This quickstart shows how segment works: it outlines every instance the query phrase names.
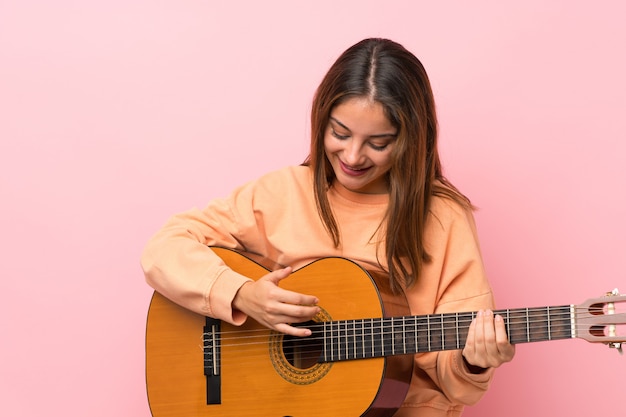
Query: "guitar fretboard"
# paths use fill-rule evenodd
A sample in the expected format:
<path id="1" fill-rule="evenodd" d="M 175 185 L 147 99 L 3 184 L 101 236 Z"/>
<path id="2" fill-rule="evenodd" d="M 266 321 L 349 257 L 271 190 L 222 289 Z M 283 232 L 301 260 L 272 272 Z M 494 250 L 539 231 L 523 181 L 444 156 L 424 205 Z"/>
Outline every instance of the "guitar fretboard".
<path id="1" fill-rule="evenodd" d="M 321 362 L 328 362 L 447 350 L 463 349 L 471 322 L 475 318 L 476 312 L 467 313 L 451 313 L 417 316 L 331 321 L 321 323 L 314 336 L 323 340 Z M 572 332 L 572 324 L 571 305 L 545 307 L 499 310 L 493 313 L 503 316 L 510 342 L 515 344 L 522 343 L 565 339 L 575 337 Z"/>

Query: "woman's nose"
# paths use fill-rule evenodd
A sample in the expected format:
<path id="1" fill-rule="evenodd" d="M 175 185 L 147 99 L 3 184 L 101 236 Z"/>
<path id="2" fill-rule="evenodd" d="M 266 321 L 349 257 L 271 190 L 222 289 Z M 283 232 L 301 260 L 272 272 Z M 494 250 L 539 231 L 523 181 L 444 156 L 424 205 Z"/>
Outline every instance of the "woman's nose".
<path id="1" fill-rule="evenodd" d="M 344 159 L 346 163 L 352 166 L 358 166 L 361 161 L 363 156 L 362 153 L 362 147 L 360 143 L 354 139 L 350 139 L 346 144 L 346 146 L 344 149 Z"/>

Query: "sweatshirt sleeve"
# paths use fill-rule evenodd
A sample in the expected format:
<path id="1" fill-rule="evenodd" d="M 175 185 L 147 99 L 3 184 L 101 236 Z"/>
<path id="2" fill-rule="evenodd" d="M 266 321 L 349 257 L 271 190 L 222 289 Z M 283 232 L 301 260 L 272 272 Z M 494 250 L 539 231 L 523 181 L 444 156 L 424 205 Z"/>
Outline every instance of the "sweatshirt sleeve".
<path id="1" fill-rule="evenodd" d="M 240 287 L 251 279 L 231 270 L 208 246 L 219 246 L 241 250 L 246 250 L 239 241 L 240 230 L 243 226 L 248 230 L 253 230 L 254 217 L 252 213 L 252 187 L 248 185 L 236 190 L 229 198 L 212 200 L 204 210 L 195 209 L 173 216 L 167 222 L 148 242 L 142 254 L 141 263 L 146 280 L 155 290 L 176 303 L 196 313 L 213 317 L 237 325 L 242 324 L 247 318 L 242 312 L 232 309 L 232 301 Z"/>
<path id="2" fill-rule="evenodd" d="M 433 215 L 427 231 L 428 249 L 432 259 L 424 268 L 417 284 L 407 291 L 407 298 L 415 314 L 432 314 L 475 311 L 482 309 L 491 309 L 495 307 L 491 288 L 485 273 L 475 225 L 472 213 L 464 210 L 450 201 L 439 199 L 433 207 Z M 488 369 L 478 374 L 471 373 L 465 364 L 460 349 L 420 354 L 415 355 L 415 373 L 412 383 L 412 388 L 404 406 L 429 408 L 452 412 L 462 406 L 475 404 L 486 392 L 492 379 L 494 370 Z"/>

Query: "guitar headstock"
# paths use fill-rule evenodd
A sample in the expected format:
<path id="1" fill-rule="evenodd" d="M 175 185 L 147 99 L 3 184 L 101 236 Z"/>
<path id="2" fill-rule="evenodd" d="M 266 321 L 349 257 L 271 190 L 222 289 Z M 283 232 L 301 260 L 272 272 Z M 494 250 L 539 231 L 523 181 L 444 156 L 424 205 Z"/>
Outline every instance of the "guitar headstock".
<path id="1" fill-rule="evenodd" d="M 589 342 L 598 343 L 604 343 L 622 353 L 622 343 L 626 343 L 626 295 L 621 295 L 617 289 L 616 289 L 607 293 L 602 297 L 590 299 L 582 304 L 575 306 L 575 328 L 576 336 Z"/>

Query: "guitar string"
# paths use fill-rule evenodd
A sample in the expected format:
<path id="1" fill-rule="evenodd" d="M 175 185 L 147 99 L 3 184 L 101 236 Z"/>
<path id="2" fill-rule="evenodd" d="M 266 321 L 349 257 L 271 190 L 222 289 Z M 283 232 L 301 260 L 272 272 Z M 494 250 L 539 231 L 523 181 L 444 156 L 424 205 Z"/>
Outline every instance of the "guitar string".
<path id="1" fill-rule="evenodd" d="M 352 339 L 361 339 L 388 338 L 397 333 L 382 326 L 368 329 L 364 336 L 352 333 L 352 329 L 348 329 L 349 333 L 342 329 L 340 334 L 335 331 L 335 334 L 331 336 L 310 337 L 301 339 L 295 338 L 293 340 L 310 344 L 317 341 L 321 342 L 328 341 L 331 343 L 336 342 L 345 344 L 347 338 L 349 343 L 355 343 Z M 561 333 L 567 336 L 562 337 L 556 334 L 548 335 L 547 328 L 543 326 L 533 325 L 528 327 L 524 325 L 517 325 L 516 327 L 512 327 L 510 331 L 513 335 L 513 343 L 522 343 L 527 341 L 531 342 L 556 339 L 572 338 L 570 328 L 563 329 Z M 222 347 L 234 347 L 260 344 L 265 345 L 267 339 L 274 335 L 283 337 L 287 336 L 268 330 L 261 330 L 256 331 L 256 335 L 238 335 L 234 337 L 225 337 L 218 334 L 218 338 Z M 444 328 L 444 345 L 453 344 L 457 344 L 456 332 L 456 328 Z M 434 351 L 434 346 L 441 346 L 438 335 L 441 335 L 441 328 L 430 330 L 431 342 Z M 418 343 L 421 343 L 419 339 L 424 337 L 423 333 L 427 333 L 429 330 L 417 328 Z M 405 334 L 412 335 L 416 332 L 412 330 L 404 330 Z M 626 342 L 626 335 L 617 334 L 616 337 L 621 338 Z M 587 330 L 587 326 L 577 326 L 578 334 L 582 328 Z M 526 332 L 530 328 L 531 334 L 529 341 Z M 532 331 L 541 331 L 542 335 L 533 334 Z M 525 332 L 522 335 L 515 333 L 521 330 Z M 465 339 L 460 339 L 459 343 L 465 343 Z M 413 336 L 406 336 L 406 340 L 411 339 Z M 465 328 L 461 336 L 466 336 Z M 605 335 L 594 336 L 600 338 L 605 337 Z M 397 342 L 401 345 L 402 341 Z"/>
<path id="2" fill-rule="evenodd" d="M 352 328 L 347 329 L 350 333 L 346 333 L 346 329 L 342 328 L 339 335 L 336 329 L 334 335 L 326 337 L 310 337 L 303 339 L 293 338 L 298 341 L 303 340 L 310 347 L 319 346 L 314 355 L 298 354 L 300 359 L 305 361 L 319 358 L 324 342 L 329 339 L 340 342 L 344 346 L 338 347 L 336 343 L 332 354 L 346 360 L 349 353 L 352 359 L 366 356 L 361 350 L 354 346 L 354 341 L 349 339 L 363 339 L 362 334 L 352 335 Z M 249 345 L 266 345 L 269 343 L 265 340 L 273 335 L 280 337 L 289 337 L 280 333 L 270 331 L 269 329 L 261 328 L 261 329 L 221 332 L 217 335 L 222 348 L 239 347 Z M 547 321 L 554 322 L 561 320 L 570 321 L 569 308 L 567 312 L 552 314 L 549 321 L 543 314 L 528 317 L 544 317 L 545 319 L 526 322 L 525 315 L 521 322 L 509 322 L 509 332 L 513 334 L 520 330 L 526 331 L 531 330 L 535 331 L 540 330 L 545 334 L 541 337 L 533 336 L 531 342 L 537 342 L 551 340 L 555 337 L 547 334 Z M 367 328 L 365 339 L 376 338 L 373 344 L 380 343 L 391 343 L 390 336 L 396 333 L 390 327 L 391 318 L 373 318 L 374 325 Z M 450 338 L 450 332 L 456 333 L 457 327 L 465 326 L 465 331 L 469 325 L 471 317 L 463 318 L 459 312 L 459 326 L 450 327 L 433 325 L 431 332 L 431 339 L 433 335 L 438 336 L 443 330 L 444 338 Z M 427 343 L 418 341 L 418 352 L 445 350 L 447 346 L 441 346 L 440 340 L 431 340 L 431 346 L 427 346 Z M 418 338 L 420 333 L 428 332 L 428 329 L 422 329 L 414 326 L 424 326 L 419 324 L 408 324 L 409 328 L 413 327 L 417 328 Z M 306 327 L 311 328 L 315 331 L 324 326 L 324 322 Z M 425 316 L 408 316 L 405 321 L 417 319 L 425 319 Z M 414 340 L 409 340 L 408 348 L 413 354 Z M 576 324 L 577 330 L 586 329 L 590 326 Z M 415 330 L 408 329 L 403 333 L 414 334 Z M 356 320 L 337 321 L 336 323 L 348 323 Z M 543 312 L 546 308 L 528 310 Z M 453 347 L 456 343 L 456 334 L 453 334 Z M 526 337 L 522 337 L 518 342 L 527 342 Z M 375 350 L 380 352 L 383 347 L 375 346 Z M 565 330 L 569 329 L 569 324 L 565 324 Z M 559 339 L 572 337 L 568 336 L 555 338 Z M 590 317 L 596 317 L 596 314 L 589 314 Z M 391 347 L 389 352 L 386 356 L 391 355 Z M 353 354 L 356 348 L 358 354 Z M 258 342 L 254 339 L 263 339 Z M 235 334 L 234 337 L 226 336 Z M 461 342 L 464 346 L 465 339 Z M 403 342 L 398 342 L 401 347 Z M 441 315 L 435 315 L 438 319 Z M 468 315 L 473 313 L 464 313 Z M 451 317 L 455 317 L 454 313 Z M 359 319 L 355 321 L 363 321 Z M 357 331 L 361 331 L 360 327 Z"/>
<path id="3" fill-rule="evenodd" d="M 364 352 L 362 349 L 350 350 L 335 350 L 332 354 L 328 354 L 328 362 L 336 362 L 344 360 L 353 360 L 373 358 L 404 354 L 404 352 L 393 352 L 391 349 L 387 350 L 378 347 L 371 353 L 368 345 L 368 351 Z M 232 356 L 233 352 L 228 350 L 226 354 L 221 353 L 220 357 L 221 359 L 220 363 L 224 365 L 234 361 L 238 363 L 253 362 L 260 358 L 267 357 L 270 352 L 265 344 L 262 350 L 255 349 L 249 350 L 237 350 L 235 357 Z M 315 348 L 306 351 L 290 352 L 281 351 L 279 346 L 277 352 L 279 358 L 282 354 L 288 362 L 293 363 L 295 357 L 302 363 L 309 363 L 313 364 L 324 362 L 323 350 L 321 344 Z M 462 350 L 463 346 L 457 348 L 429 350 L 425 348 L 417 351 L 407 350 L 405 354 L 415 354 L 432 352 L 436 352 L 444 350 Z M 536 340 L 536 342 L 551 340 L 546 338 L 541 340 Z M 229 357 L 228 351 L 232 355 Z"/>
<path id="4" fill-rule="evenodd" d="M 329 362 L 336 362 L 344 360 L 355 360 L 366 359 L 374 357 L 389 356 L 396 354 L 403 354 L 400 351 L 392 352 L 391 348 L 386 348 L 383 355 L 381 345 L 373 344 L 366 344 L 356 348 L 356 355 L 354 352 L 354 346 L 349 344 L 340 349 L 335 346 L 332 355 L 329 354 Z M 224 358 L 223 352 L 221 355 L 221 364 L 226 365 L 235 362 L 241 365 L 247 362 L 254 363 L 260 358 L 264 358 L 268 357 L 268 340 L 260 342 L 255 342 L 228 344 L 223 344 L 222 348 L 231 348 L 238 347 L 243 349 L 237 350 L 237 357 Z M 319 362 L 323 362 L 322 357 L 324 338 L 319 338 L 312 342 L 309 339 L 308 348 L 296 354 L 282 351 L 286 359 L 293 364 L 294 358 L 296 356 L 301 363 L 309 363 L 313 366 Z M 437 343 L 432 343 L 430 347 L 424 342 L 418 342 L 418 347 L 417 352 L 409 349 L 414 348 L 414 343 L 407 346 L 408 354 L 435 352 L 446 350 L 460 350 L 464 347 L 455 348 L 455 347 L 444 349 Z M 530 342 L 539 342 L 553 340 L 561 340 L 558 338 L 554 339 L 545 335 L 541 338 L 535 337 Z M 264 346 L 261 351 L 255 347 L 259 345 Z M 371 349 L 375 349 L 375 355 L 370 355 Z M 266 330 L 266 338 L 269 338 L 270 331 Z M 622 341 L 626 343 L 626 336 L 621 336 Z M 246 347 L 250 348 L 252 354 L 246 351 Z M 367 347 L 368 351 L 364 353 L 363 346 Z M 384 335 L 378 334 L 375 336 L 382 338 Z M 385 342 L 388 345 L 390 341 L 388 338 Z"/>
<path id="5" fill-rule="evenodd" d="M 542 314 L 530 314 L 526 315 L 525 311 L 509 312 L 516 314 L 508 318 L 508 327 L 515 326 L 522 328 L 539 324 L 539 329 L 549 322 L 554 323 L 571 320 L 571 315 L 569 307 L 563 307 L 561 313 L 552 310 L 548 319 L 545 308 L 541 309 L 529 309 L 529 313 L 537 312 Z M 429 326 L 426 322 L 430 319 L 433 330 L 439 330 L 443 327 L 439 324 L 443 320 L 444 325 L 443 329 L 448 331 L 452 329 L 467 327 L 475 317 L 475 313 L 458 313 L 458 321 L 455 313 L 443 313 L 443 315 L 437 314 L 426 316 L 404 316 L 404 322 L 415 323 L 409 325 L 418 327 Z M 297 323 L 293 325 L 313 329 L 322 328 L 330 323 L 337 325 L 348 323 L 354 323 L 367 324 L 369 329 L 386 328 L 390 326 L 393 320 L 398 327 L 402 324 L 402 316 L 396 317 L 354 319 L 319 322 L 308 324 Z M 604 316 L 611 317 L 619 317 L 625 313 L 607 314 L 596 314 L 590 313 L 585 316 L 578 313 L 576 325 L 581 328 L 585 328 L 589 326 L 579 322 Z M 240 333 L 263 332 L 270 330 L 265 328 L 260 329 L 223 331 L 219 333 L 223 341 L 229 338 L 223 335 L 233 334 L 237 335 L 231 339 L 241 338 Z M 506 311 L 497 311 L 501 316 L 506 314 Z M 373 322 L 375 325 L 368 325 Z M 452 323 L 452 326 L 445 326 Z M 507 321 L 505 317 L 505 326 Z"/>
<path id="6" fill-rule="evenodd" d="M 303 353 L 295 354 L 282 352 L 286 360 L 293 364 L 296 358 L 299 363 L 310 363 L 310 366 L 297 366 L 300 368 L 306 368 L 326 362 L 332 363 L 353 360 L 359 360 L 372 359 L 397 355 L 402 355 L 402 352 L 393 352 L 390 350 L 386 350 L 382 353 L 379 347 L 373 355 L 367 354 L 363 354 L 362 350 L 357 349 L 355 355 L 351 350 L 349 355 L 345 355 L 345 350 L 341 350 L 341 355 L 337 351 L 325 361 L 322 354 L 313 354 Z M 269 358 L 269 350 L 266 348 L 260 351 L 248 352 L 237 351 L 236 356 L 230 355 L 222 353 L 220 363 L 222 367 L 236 362 L 238 366 L 255 363 L 260 359 Z M 441 351 L 462 350 L 463 346 L 458 348 L 425 350 L 418 350 L 417 352 L 407 351 L 406 354 L 419 354 L 432 353 Z M 540 340 L 533 341 L 538 342 L 553 340 L 548 338 Z"/>

